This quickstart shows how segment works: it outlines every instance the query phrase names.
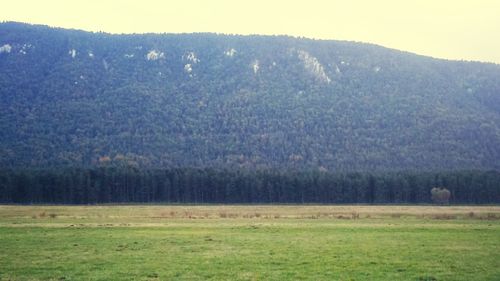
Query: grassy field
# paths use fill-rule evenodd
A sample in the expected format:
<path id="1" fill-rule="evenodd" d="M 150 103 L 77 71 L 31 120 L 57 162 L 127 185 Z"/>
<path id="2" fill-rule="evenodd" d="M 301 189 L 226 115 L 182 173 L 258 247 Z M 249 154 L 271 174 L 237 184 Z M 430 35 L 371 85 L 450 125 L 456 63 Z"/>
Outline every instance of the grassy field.
<path id="1" fill-rule="evenodd" d="M 500 207 L 366 206 L 0 206 L 0 280 L 500 280 Z"/>

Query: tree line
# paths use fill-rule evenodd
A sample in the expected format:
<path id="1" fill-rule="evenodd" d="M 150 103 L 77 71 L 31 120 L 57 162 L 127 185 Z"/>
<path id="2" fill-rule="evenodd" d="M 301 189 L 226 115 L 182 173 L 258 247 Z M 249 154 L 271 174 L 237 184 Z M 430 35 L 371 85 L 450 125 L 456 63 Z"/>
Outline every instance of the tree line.
<path id="1" fill-rule="evenodd" d="M 450 191 L 450 204 L 485 204 L 500 203 L 500 172 L 496 171 L 411 172 L 360 173 L 336 173 L 313 170 L 309 171 L 257 170 L 200 168 L 144 169 L 128 167 L 98 167 L 94 168 L 26 169 L 0 169 L 0 203 L 35 204 L 88 204 L 111 203 L 248 203 L 290 203 L 349 204 L 354 203 L 377 204 L 405 204 L 432 203 L 431 189 L 435 187 L 445 188 Z"/>

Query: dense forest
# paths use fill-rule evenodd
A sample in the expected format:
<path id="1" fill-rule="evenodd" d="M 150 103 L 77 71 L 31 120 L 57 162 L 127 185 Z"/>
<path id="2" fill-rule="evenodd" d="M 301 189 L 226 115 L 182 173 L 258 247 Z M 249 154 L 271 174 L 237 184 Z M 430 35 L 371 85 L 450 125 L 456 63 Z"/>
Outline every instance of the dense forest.
<path id="1" fill-rule="evenodd" d="M 445 187 L 453 204 L 477 204 L 500 203 L 500 65 L 440 60 L 363 43 L 306 39 L 283 36 L 237 36 L 206 34 L 154 34 L 114 35 L 8 22 L 0 25 L 0 203 L 41 203 L 82 204 L 139 202 L 158 203 L 431 203 L 431 188 Z"/>
<path id="2" fill-rule="evenodd" d="M 441 173 L 428 172 L 424 173 L 408 172 L 374 173 L 332 173 L 316 171 L 239 170 L 204 169 L 194 168 L 141 170 L 131 167 L 101 167 L 97 168 L 85 168 L 0 170 L 0 203 L 35 203 L 80 204 L 113 203 L 304 203 L 356 203 L 379 204 L 393 203 L 402 204 L 431 203 L 431 188 L 436 187 L 444 187 L 451 192 L 450 204 L 485 204 L 500 203 L 500 173 L 493 171 L 461 171 Z"/>
<path id="3" fill-rule="evenodd" d="M 113 35 L 7 22 L 0 25 L 0 168 L 118 165 L 172 169 L 185 167 L 231 169 L 297 169 L 335 172 L 415 170 L 500 170 L 500 66 L 493 64 L 440 60 L 362 43 L 306 39 L 281 36 L 237 36 L 206 34 L 159 34 Z"/>

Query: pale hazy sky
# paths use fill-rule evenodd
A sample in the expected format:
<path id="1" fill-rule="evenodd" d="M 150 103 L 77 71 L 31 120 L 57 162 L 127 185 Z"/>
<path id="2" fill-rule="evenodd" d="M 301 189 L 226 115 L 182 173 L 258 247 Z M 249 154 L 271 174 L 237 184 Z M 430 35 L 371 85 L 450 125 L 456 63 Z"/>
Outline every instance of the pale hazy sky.
<path id="1" fill-rule="evenodd" d="M 170 33 L 193 32 L 212 32 L 234 34 L 285 34 L 312 38 L 362 41 L 440 58 L 475 60 L 500 63 L 500 0 L 305 0 L 248 0 L 244 1 L 232 0 L 191 0 L 163 1 L 143 0 L 139 1 L 121 0 L 22 0 L 4 0 L 0 5 L 0 21 L 16 21 L 50 25 L 60 27 L 115 33 L 126 33 L 165 32 Z"/>

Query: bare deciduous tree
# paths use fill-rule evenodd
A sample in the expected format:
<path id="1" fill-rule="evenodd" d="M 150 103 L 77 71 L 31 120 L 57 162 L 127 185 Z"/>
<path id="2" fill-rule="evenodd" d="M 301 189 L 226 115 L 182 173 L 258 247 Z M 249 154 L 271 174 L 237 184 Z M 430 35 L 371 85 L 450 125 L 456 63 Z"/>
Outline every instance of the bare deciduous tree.
<path id="1" fill-rule="evenodd" d="M 431 189 L 431 198 L 434 203 L 441 204 L 448 204 L 450 199 L 451 193 L 448 189 L 441 187 L 435 187 Z"/>

